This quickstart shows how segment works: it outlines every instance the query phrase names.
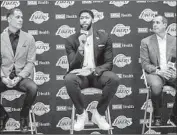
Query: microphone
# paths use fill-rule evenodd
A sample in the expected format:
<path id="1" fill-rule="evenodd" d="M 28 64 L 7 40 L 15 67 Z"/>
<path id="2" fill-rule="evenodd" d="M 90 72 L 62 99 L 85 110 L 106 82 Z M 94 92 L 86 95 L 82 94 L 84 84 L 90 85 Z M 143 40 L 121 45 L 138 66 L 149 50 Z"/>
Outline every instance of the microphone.
<path id="1" fill-rule="evenodd" d="M 85 44 L 87 39 L 88 31 L 81 29 L 80 31 L 81 35 L 79 37 L 79 41 L 83 43 L 81 44 Z"/>
<path id="2" fill-rule="evenodd" d="M 14 77 L 16 77 L 15 67 L 13 67 L 12 71 L 9 76 L 10 79 L 14 79 Z"/>
<path id="3" fill-rule="evenodd" d="M 169 62 L 168 60 L 168 67 L 174 69 L 176 69 L 176 58 L 174 57 L 173 56 Z"/>

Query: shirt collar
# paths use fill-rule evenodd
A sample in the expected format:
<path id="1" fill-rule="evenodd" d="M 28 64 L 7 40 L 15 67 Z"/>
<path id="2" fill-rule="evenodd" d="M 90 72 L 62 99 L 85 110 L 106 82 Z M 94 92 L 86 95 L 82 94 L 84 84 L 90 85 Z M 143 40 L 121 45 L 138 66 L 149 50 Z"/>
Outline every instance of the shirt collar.
<path id="1" fill-rule="evenodd" d="M 19 37 L 20 31 L 19 29 L 15 34 L 13 33 L 8 29 L 8 31 L 9 35 L 13 35 L 11 34 L 18 35 Z"/>
<path id="2" fill-rule="evenodd" d="M 162 38 L 156 34 L 157 40 L 166 40 L 167 34 L 164 34 L 166 35 Z"/>
<path id="3" fill-rule="evenodd" d="M 93 28 L 91 28 L 91 31 L 87 31 L 81 29 L 80 32 L 80 33 L 85 33 L 86 31 L 87 34 L 86 33 L 87 37 L 94 35 L 93 34 Z M 83 32 L 81 32 L 81 31 L 82 31 Z"/>

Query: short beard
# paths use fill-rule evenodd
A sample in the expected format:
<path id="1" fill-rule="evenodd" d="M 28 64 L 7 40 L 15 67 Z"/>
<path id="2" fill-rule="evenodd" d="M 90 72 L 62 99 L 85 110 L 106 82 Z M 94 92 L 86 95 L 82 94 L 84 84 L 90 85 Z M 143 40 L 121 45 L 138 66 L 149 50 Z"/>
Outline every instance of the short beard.
<path id="1" fill-rule="evenodd" d="M 86 30 L 89 31 L 91 29 L 92 23 L 92 21 L 88 26 Z M 80 26 L 83 30 L 83 26 L 81 25 Z"/>

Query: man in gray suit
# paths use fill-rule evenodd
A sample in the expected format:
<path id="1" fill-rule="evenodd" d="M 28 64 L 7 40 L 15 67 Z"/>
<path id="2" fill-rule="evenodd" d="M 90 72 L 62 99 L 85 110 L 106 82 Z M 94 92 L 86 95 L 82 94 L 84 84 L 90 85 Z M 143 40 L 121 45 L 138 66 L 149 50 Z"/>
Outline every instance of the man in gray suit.
<path id="1" fill-rule="evenodd" d="M 34 101 L 36 97 L 37 91 L 37 85 L 33 82 L 32 77 L 34 73 L 34 64 L 36 56 L 36 52 L 35 41 L 32 35 L 29 34 L 21 30 L 23 22 L 23 15 L 21 10 L 16 8 L 9 10 L 9 12 L 7 15 L 8 24 L 9 24 L 7 29 L 1 34 L 1 64 L 0 71 L 1 69 L 0 80 L 0 93 L 9 90 L 15 89 L 26 93 L 26 95 L 23 106 L 20 113 L 20 125 L 22 132 L 26 132 L 28 129 L 28 120 L 29 110 Z M 0 130 L 2 131 L 5 127 L 5 125 L 9 117 L 3 106 L 0 103 Z"/>
<path id="2" fill-rule="evenodd" d="M 170 66 L 171 64 L 170 65 L 171 62 L 176 63 L 176 37 L 171 36 L 166 33 L 167 22 L 168 23 L 166 18 L 160 15 L 157 15 L 153 20 L 153 31 L 155 34 L 143 39 L 141 42 L 140 54 L 142 67 L 145 71 L 148 85 L 152 88 L 152 93 L 151 97 L 153 105 L 154 111 L 154 122 L 153 124 L 157 126 L 161 125 L 161 114 L 160 109 L 162 106 L 162 89 L 164 85 L 169 85 L 175 88 L 176 90 L 176 66 Z M 170 120 L 175 124 L 177 124 L 177 93 L 175 97 L 175 102 L 173 108 L 172 115 L 171 113 Z"/>

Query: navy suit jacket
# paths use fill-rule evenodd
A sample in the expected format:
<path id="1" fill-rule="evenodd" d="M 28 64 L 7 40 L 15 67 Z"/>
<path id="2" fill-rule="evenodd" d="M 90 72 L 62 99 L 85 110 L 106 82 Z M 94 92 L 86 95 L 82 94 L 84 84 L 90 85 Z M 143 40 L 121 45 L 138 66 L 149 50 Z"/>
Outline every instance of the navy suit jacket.
<path id="1" fill-rule="evenodd" d="M 111 39 L 107 33 L 103 31 L 99 31 L 93 31 L 93 37 L 94 53 L 94 57 L 96 68 L 96 74 L 97 72 L 99 76 L 100 75 L 105 71 L 111 71 L 113 66 L 113 58 L 112 47 L 112 43 Z M 66 39 L 66 43 L 65 46 L 68 60 L 69 64 L 69 70 L 68 72 L 74 69 L 78 69 L 82 68 L 84 57 L 85 56 L 82 56 L 78 50 L 79 44 L 80 46 L 78 38 L 81 34 L 82 33 L 78 32 Z"/>

